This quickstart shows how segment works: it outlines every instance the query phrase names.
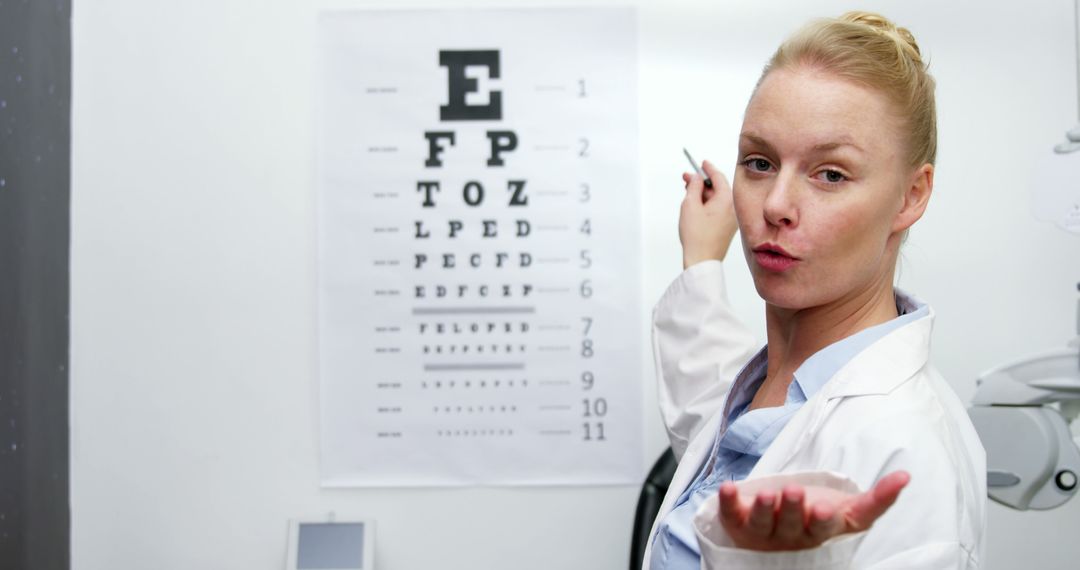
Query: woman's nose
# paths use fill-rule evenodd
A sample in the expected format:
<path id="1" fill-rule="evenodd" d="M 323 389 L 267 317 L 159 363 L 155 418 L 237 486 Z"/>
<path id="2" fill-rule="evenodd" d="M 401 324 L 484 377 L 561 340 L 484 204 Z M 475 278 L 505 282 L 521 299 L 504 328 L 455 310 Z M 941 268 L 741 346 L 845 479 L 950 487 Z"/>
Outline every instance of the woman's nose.
<path id="1" fill-rule="evenodd" d="M 775 179 L 774 183 L 767 194 L 763 206 L 763 213 L 766 220 L 770 225 L 781 227 L 793 227 L 797 225 L 798 219 L 796 200 L 797 186 L 793 174 L 780 172 Z"/>

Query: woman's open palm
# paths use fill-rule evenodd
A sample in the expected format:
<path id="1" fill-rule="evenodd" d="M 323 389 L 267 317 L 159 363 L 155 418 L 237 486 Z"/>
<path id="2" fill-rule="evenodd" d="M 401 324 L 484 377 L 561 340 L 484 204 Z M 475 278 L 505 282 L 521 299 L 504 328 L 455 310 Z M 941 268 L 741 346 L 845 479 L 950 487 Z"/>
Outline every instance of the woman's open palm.
<path id="1" fill-rule="evenodd" d="M 896 471 L 882 478 L 869 491 L 859 494 L 851 494 L 823 487 L 788 485 L 779 493 L 771 490 L 761 490 L 753 498 L 739 496 L 736 484 L 727 481 L 719 488 L 720 522 L 737 547 L 763 551 L 796 550 L 815 547 L 836 535 L 859 532 L 868 529 L 896 500 L 900 492 L 911 479 L 906 471 Z"/>

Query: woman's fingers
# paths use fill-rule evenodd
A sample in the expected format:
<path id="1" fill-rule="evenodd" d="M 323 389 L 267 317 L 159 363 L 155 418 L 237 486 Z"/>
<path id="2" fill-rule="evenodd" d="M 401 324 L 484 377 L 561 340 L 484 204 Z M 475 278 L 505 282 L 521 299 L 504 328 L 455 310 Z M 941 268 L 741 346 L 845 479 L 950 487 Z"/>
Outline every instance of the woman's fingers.
<path id="1" fill-rule="evenodd" d="M 775 535 L 779 540 L 795 542 L 804 536 L 806 516 L 805 507 L 805 494 L 803 488 L 797 485 L 789 485 L 783 489 L 780 499 L 780 505 L 776 522 Z"/>
<path id="2" fill-rule="evenodd" d="M 730 190 L 727 180 L 723 172 L 710 162 L 707 160 L 703 162 L 703 170 L 706 175 L 712 182 L 714 189 L 725 189 Z"/>
<path id="3" fill-rule="evenodd" d="M 889 474 L 878 481 L 872 489 L 854 498 L 845 515 L 846 527 L 845 532 L 857 532 L 868 529 L 876 520 L 888 510 L 896 500 L 900 492 L 910 482 L 910 475 L 905 471 L 898 471 Z"/>
<path id="4" fill-rule="evenodd" d="M 807 532 L 810 537 L 815 543 L 819 544 L 840 533 L 843 528 L 843 521 L 836 509 L 830 505 L 822 503 L 812 507 L 807 527 Z"/>
<path id="5" fill-rule="evenodd" d="M 746 517 L 746 510 L 743 506 L 739 498 L 737 489 L 735 484 L 730 482 L 725 482 L 721 484 L 719 491 L 720 519 L 725 526 L 731 528 L 737 528 L 741 527 Z"/>
<path id="6" fill-rule="evenodd" d="M 772 491 L 763 490 L 758 493 L 751 508 L 746 523 L 746 530 L 750 533 L 758 537 L 768 537 L 772 535 L 775 524 L 775 505 L 777 497 Z"/>
<path id="7" fill-rule="evenodd" d="M 712 188 L 708 188 L 704 191 L 706 202 L 714 195 L 726 196 L 730 196 L 731 192 L 730 184 L 723 173 L 710 162 L 706 160 L 703 164 L 703 170 L 712 183 Z"/>
<path id="8" fill-rule="evenodd" d="M 695 174 L 688 173 L 684 173 L 683 178 L 687 192 L 685 200 L 692 203 L 700 204 L 702 201 L 702 193 L 704 189 L 704 184 L 703 179 Z"/>
<path id="9" fill-rule="evenodd" d="M 868 528 L 895 503 L 901 491 L 910 482 L 910 475 L 902 470 L 883 477 L 869 492 L 855 495 L 814 487 L 808 489 L 798 484 L 787 485 L 781 492 L 760 490 L 749 505 L 740 497 L 736 485 L 729 482 L 722 484 L 719 491 L 720 519 L 727 532 L 738 547 L 767 551 L 802 549 L 816 546 L 837 535 L 862 531 Z"/>
<path id="10" fill-rule="evenodd" d="M 708 203 L 719 189 L 730 194 L 730 187 L 724 174 L 709 161 L 703 163 L 703 170 L 712 183 L 712 187 L 706 187 L 703 180 L 695 174 L 687 173 L 683 173 L 683 179 L 687 186 L 687 190 L 690 190 L 691 181 L 695 178 L 699 179 L 701 185 L 700 192 L 695 192 L 695 195 L 700 197 L 701 203 Z"/>

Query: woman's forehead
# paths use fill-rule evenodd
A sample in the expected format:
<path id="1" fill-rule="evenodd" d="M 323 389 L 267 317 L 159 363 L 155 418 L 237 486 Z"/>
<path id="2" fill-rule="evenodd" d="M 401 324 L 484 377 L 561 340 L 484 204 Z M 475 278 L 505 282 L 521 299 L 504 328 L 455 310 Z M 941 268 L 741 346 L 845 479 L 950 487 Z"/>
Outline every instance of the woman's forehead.
<path id="1" fill-rule="evenodd" d="M 883 145 L 900 143 L 898 120 L 890 102 L 883 93 L 827 72 L 804 68 L 773 70 L 761 83 L 752 97 L 745 114 L 740 144 L 779 146 L 795 145 L 808 150 L 824 150 L 847 148 L 870 153 L 880 150 Z"/>

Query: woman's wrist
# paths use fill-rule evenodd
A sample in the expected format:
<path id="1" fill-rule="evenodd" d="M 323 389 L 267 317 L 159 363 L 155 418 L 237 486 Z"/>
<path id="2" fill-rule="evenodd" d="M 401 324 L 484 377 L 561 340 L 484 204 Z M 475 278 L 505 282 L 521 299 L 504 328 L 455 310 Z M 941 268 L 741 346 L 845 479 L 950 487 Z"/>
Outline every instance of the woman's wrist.
<path id="1" fill-rule="evenodd" d="M 706 256 L 708 255 L 690 256 L 684 254 L 683 259 L 683 269 L 686 270 L 693 266 L 706 261 L 715 261 L 722 262 L 724 259 L 724 255 L 720 255 Z"/>
<path id="2" fill-rule="evenodd" d="M 709 239 L 696 239 L 691 242 L 692 247 L 686 247 L 684 240 L 683 255 L 683 261 L 684 269 L 703 261 L 714 260 L 723 262 L 729 252 L 737 229 L 733 227 L 730 232 L 725 231 L 723 235 Z"/>

